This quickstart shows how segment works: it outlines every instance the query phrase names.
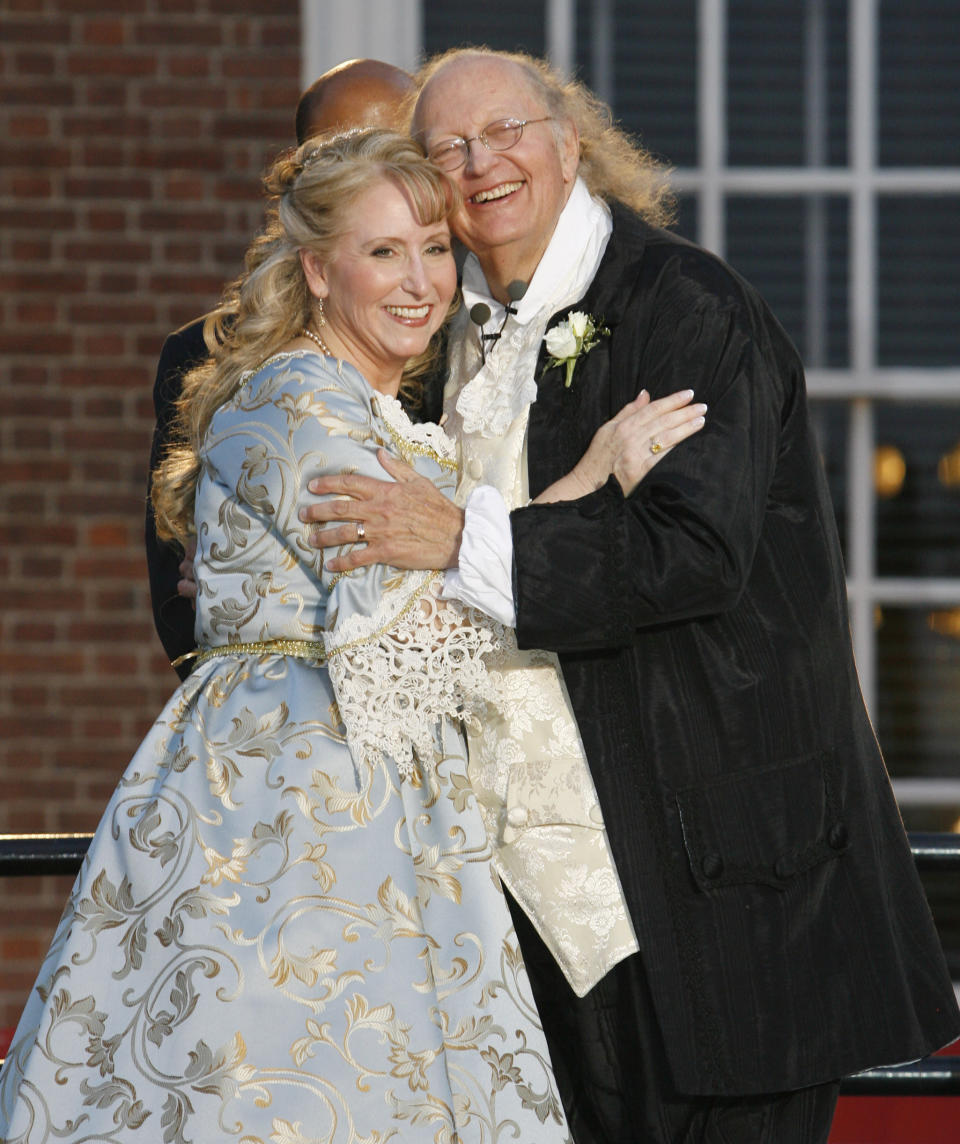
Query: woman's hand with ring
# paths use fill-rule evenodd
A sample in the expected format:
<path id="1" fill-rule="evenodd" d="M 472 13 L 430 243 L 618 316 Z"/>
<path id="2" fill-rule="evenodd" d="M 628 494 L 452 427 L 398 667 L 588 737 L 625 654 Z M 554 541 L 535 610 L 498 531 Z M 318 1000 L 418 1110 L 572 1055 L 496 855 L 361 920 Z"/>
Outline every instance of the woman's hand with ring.
<path id="1" fill-rule="evenodd" d="M 645 390 L 596 432 L 586 453 L 571 473 L 571 477 L 579 480 L 585 492 L 601 486 L 611 474 L 617 478 L 625 495 L 629 495 L 644 476 L 677 444 L 702 428 L 707 406 L 701 403 L 693 404 L 694 391 L 687 389 L 653 401 Z"/>
<path id="2" fill-rule="evenodd" d="M 627 405 L 618 417 L 615 432 L 617 451 L 612 469 L 625 495 L 629 495 L 652 468 L 677 445 L 701 429 L 705 422 L 706 404 L 693 402 L 694 391 L 687 389 L 654 401 L 641 402 L 637 400 Z"/>

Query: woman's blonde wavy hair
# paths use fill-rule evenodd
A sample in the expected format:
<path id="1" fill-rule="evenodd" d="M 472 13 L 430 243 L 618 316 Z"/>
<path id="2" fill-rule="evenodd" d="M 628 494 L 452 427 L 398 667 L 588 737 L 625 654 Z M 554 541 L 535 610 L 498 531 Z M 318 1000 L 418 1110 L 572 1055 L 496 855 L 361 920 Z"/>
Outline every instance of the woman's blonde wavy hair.
<path id="1" fill-rule="evenodd" d="M 268 200 L 265 228 L 246 253 L 244 272 L 226 291 L 213 323 L 215 337 L 207 337 L 212 356 L 185 376 L 170 448 L 153 474 L 152 496 L 159 538 L 184 542 L 194 532 L 193 511 L 204 437 L 215 411 L 234 395 L 243 377 L 301 333 L 315 315 L 317 302 L 307 286 L 299 251 L 311 251 L 325 261 L 333 257 L 352 205 L 378 178 L 392 181 L 408 194 L 422 226 L 448 219 L 460 203 L 452 183 L 425 159 L 421 148 L 408 137 L 381 129 L 363 129 L 309 142 L 277 160 L 263 179 Z M 427 351 L 406 363 L 400 393 L 410 404 L 418 404 L 423 375 L 432 367 L 437 351 L 435 337 Z"/>
<path id="2" fill-rule="evenodd" d="M 579 174 L 592 194 L 605 200 L 616 200 L 630 207 L 652 226 L 667 226 L 675 219 L 676 201 L 668 182 L 670 169 L 613 122 L 611 109 L 579 81 L 565 79 L 545 61 L 521 52 L 502 52 L 481 46 L 451 49 L 428 60 L 416 77 L 416 88 L 408 103 L 409 119 L 413 117 L 416 102 L 425 85 L 445 67 L 459 60 L 490 59 L 510 62 L 522 70 L 539 102 L 553 119 L 573 121 L 578 131 L 580 150 Z"/>

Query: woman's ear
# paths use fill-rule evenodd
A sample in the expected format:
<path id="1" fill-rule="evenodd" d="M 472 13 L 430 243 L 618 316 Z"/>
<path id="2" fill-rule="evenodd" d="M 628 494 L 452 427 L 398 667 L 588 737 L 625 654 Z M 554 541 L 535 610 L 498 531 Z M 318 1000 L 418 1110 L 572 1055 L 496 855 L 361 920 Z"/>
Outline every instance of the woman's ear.
<path id="1" fill-rule="evenodd" d="M 301 263 L 308 288 L 315 297 L 323 299 L 329 295 L 329 289 L 325 274 L 325 264 L 318 254 L 302 248 L 299 252 Z"/>

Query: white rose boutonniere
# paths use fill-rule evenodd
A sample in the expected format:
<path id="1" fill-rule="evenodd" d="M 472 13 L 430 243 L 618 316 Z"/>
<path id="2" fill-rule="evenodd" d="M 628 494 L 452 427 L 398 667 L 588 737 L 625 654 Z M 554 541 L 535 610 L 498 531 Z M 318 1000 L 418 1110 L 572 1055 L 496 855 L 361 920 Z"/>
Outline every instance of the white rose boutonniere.
<path id="1" fill-rule="evenodd" d="M 550 355 L 546 368 L 565 366 L 565 388 L 571 386 L 575 366 L 581 355 L 586 354 L 596 345 L 601 337 L 609 335 L 609 331 L 602 322 L 583 312 L 576 311 L 570 313 L 566 319 L 547 332 L 544 339 L 546 348 Z"/>

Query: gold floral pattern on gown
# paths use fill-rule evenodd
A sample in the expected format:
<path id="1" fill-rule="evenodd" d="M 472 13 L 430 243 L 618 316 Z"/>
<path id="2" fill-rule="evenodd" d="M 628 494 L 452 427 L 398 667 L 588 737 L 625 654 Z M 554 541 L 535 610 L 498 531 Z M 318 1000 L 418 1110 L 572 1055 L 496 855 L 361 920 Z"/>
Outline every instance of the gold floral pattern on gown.
<path id="1" fill-rule="evenodd" d="M 376 447 L 398 451 L 451 496 L 456 476 L 453 445 L 434 427 L 412 426 L 393 399 L 376 395 L 352 367 L 309 353 L 278 355 L 250 376 L 210 425 L 198 489 L 197 632 L 201 646 L 305 640 L 298 656 L 243 652 L 208 659 L 176 691 L 123 775 L 104 814 L 20 1023 L 0 1081 L 0 1137 L 10 1144 L 80 1141 L 268 1144 L 494 1144 L 498 1141 L 555 1144 L 569 1139 L 540 1025 L 472 790 L 457 713 L 490 692 L 483 661 L 502 633 L 438 598 L 438 575 L 374 568 L 332 578 L 296 517 L 309 478 L 324 470 L 381 474 Z"/>

